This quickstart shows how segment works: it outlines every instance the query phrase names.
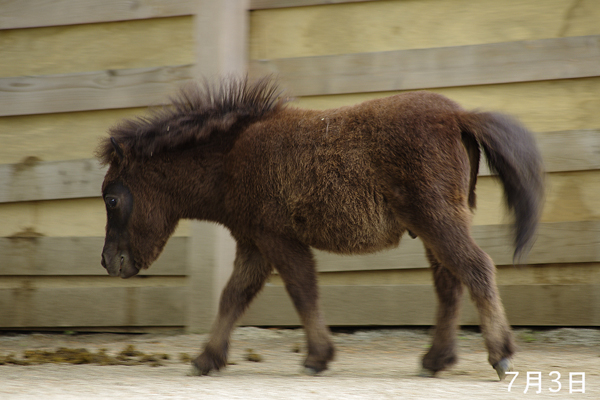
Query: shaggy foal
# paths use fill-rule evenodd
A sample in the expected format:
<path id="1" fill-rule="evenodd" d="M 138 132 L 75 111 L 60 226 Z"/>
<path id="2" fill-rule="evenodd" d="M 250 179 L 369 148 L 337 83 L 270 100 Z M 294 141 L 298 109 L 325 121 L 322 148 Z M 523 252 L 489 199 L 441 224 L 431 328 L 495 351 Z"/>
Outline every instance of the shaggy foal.
<path id="1" fill-rule="evenodd" d="M 543 164 L 531 133 L 510 117 L 495 113 L 466 111 L 440 94 L 413 91 L 352 106 L 320 111 L 286 107 L 275 82 L 266 78 L 250 84 L 247 80 L 227 80 L 215 86 L 192 87 L 182 91 L 169 107 L 153 111 L 148 117 L 126 120 L 112 129 L 97 151 L 101 161 L 109 166 L 102 188 L 108 218 L 102 264 L 111 276 L 131 277 L 151 265 L 182 218 L 214 221 L 228 228 L 237 243 L 234 271 L 222 294 L 217 320 L 203 353 L 192 362 L 200 376 L 226 366 L 229 338 L 236 322 L 275 268 L 280 274 L 300 316 L 307 335 L 308 354 L 303 366 L 313 373 L 323 371 L 334 357 L 334 348 L 318 302 L 317 275 L 311 247 L 342 254 L 364 254 L 398 246 L 404 232 L 421 238 L 431 265 L 438 300 L 437 325 L 432 346 L 422 359 L 423 372 L 432 375 L 456 362 L 455 337 L 463 286 L 467 287 L 479 313 L 489 361 L 502 380 L 516 349 L 495 282 L 495 266 L 489 256 L 477 246 L 470 234 L 471 209 L 475 208 L 475 191 L 481 148 L 485 153 L 491 170 L 497 173 L 503 185 L 507 206 L 515 215 L 515 258 L 528 250 L 538 222 L 543 194 Z"/>

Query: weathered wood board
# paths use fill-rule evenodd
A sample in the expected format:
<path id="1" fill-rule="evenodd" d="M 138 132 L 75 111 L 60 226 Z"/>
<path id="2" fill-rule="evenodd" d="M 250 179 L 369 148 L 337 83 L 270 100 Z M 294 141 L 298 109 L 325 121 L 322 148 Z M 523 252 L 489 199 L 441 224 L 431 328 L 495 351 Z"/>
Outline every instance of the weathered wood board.
<path id="1" fill-rule="evenodd" d="M 250 0 L 249 9 L 253 10 L 268 9 L 309 6 L 322 5 L 337 4 L 357 2 L 379 1 L 381 0 Z"/>
<path id="2" fill-rule="evenodd" d="M 16 202 L 0 204 L 0 237 L 31 237 L 35 236 L 56 237 L 86 237 L 95 236 L 99 237 L 105 235 L 106 215 L 105 205 L 101 197 L 97 196 L 92 198 L 82 198 L 62 200 Z M 174 237 L 189 236 L 189 220 L 181 220 L 173 235 Z"/>
<path id="3" fill-rule="evenodd" d="M 4 0 L 2 5 L 3 9 L 0 15 L 0 29 L 35 28 L 35 27 L 108 22 L 113 21 L 130 21 L 140 19 L 163 18 L 168 17 L 193 15 L 197 10 L 197 0 L 138 0 L 134 3 L 120 0 L 42 0 Z M 362 1 L 378 1 L 375 0 L 251 0 L 248 8 L 252 10 L 288 7 L 294 7 Z"/>
<path id="4" fill-rule="evenodd" d="M 432 285 L 414 285 L 383 285 L 321 286 L 320 291 L 321 302 L 327 323 L 333 326 L 404 325 L 435 325 L 436 298 Z M 499 288 L 510 324 L 525 326 L 594 326 L 600 324 L 600 284 L 580 285 L 542 285 L 500 285 Z M 301 323 L 283 286 L 267 286 L 255 301 L 242 319 L 241 325 L 278 326 L 297 326 Z M 461 315 L 460 325 L 479 325 L 479 320 L 475 309 L 469 298 L 469 294 L 465 293 Z"/>
<path id="5" fill-rule="evenodd" d="M 181 86 L 193 80 L 192 69 L 190 65 L 182 66 L 110 70 L 64 75 L 31 76 L 0 79 L 0 116 L 69 112 L 117 108 L 126 108 L 165 104 L 168 100 L 168 94 L 176 92 Z"/>
<path id="6" fill-rule="evenodd" d="M 33 158 L 28 158 L 25 162 L 16 164 L 0 165 L 0 203 L 39 200 L 67 199 L 71 198 L 94 197 L 101 196 L 101 184 L 106 173 L 106 167 L 101 167 L 97 160 L 91 159 L 68 161 L 40 162 Z"/>
<path id="7" fill-rule="evenodd" d="M 424 89 L 447 87 L 592 77 L 600 75 L 600 35 L 588 36 L 450 47 L 350 54 L 265 60 L 251 60 L 250 72 L 253 77 L 271 74 L 281 76 L 284 86 L 296 96 Z"/>
<path id="8" fill-rule="evenodd" d="M 379 1 L 255 11 L 251 13 L 250 59 L 269 59 L 334 55 L 357 53 L 472 45 L 600 34 L 600 4 L 595 0 L 584 0 L 574 3 L 570 0 L 481 0 L 467 4 L 444 0 L 422 1 Z"/>
<path id="9" fill-rule="evenodd" d="M 0 77 L 31 76 L 65 74 L 75 74 L 90 71 L 101 71 L 125 69 L 154 68 L 172 65 L 186 65 L 194 62 L 194 50 L 193 21 L 192 17 L 175 17 L 133 21 L 87 24 L 26 29 L 0 30 Z M 102 1 L 98 1 L 99 7 L 104 7 Z"/>
<path id="10" fill-rule="evenodd" d="M 535 264 L 592 262 L 600 262 L 600 221 L 582 221 L 578 222 L 544 223 L 540 226 L 536 242 L 524 263 Z M 366 270 L 428 268 L 429 264 L 426 259 L 422 244 L 418 239 L 411 240 L 409 236 L 405 235 L 399 247 L 394 249 L 370 255 L 352 256 L 343 256 L 317 251 L 316 256 L 319 271 L 324 272 Z M 511 265 L 513 261 L 513 246 L 509 228 L 504 225 L 489 225 L 485 226 L 474 226 L 472 232 L 475 240 L 481 248 L 489 254 L 497 265 Z"/>
<path id="11" fill-rule="evenodd" d="M 0 238 L 0 275 L 104 275 L 105 271 L 100 266 L 100 254 L 103 244 L 103 237 L 54 237 L 33 236 L 25 237 Z M 537 240 L 526 261 L 529 265 L 536 264 L 600 262 L 600 221 L 582 221 L 542 224 Z M 361 271 L 375 270 L 428 268 L 429 264 L 425 259 L 423 247 L 420 240 L 411 240 L 407 235 L 398 248 L 369 255 L 359 256 L 343 256 L 317 251 L 315 255 L 319 272 Z M 494 260 L 497 265 L 512 265 L 512 241 L 507 227 L 502 225 L 474 226 L 473 234 L 476 241 Z M 150 270 L 143 271 L 143 275 L 187 275 L 188 271 L 190 238 L 184 237 L 173 237 L 168 242 L 163 253 Z M 225 263 L 230 270 L 233 261 L 234 249 L 224 248 L 226 260 L 219 261 L 215 259 L 208 264 Z M 215 246 L 213 237 L 208 241 L 213 244 L 197 254 L 197 258 L 212 259 L 211 250 Z M 202 234 L 212 236 L 214 232 L 209 226 Z"/>
<path id="12" fill-rule="evenodd" d="M 108 22 L 113 21 L 128 21 L 132 20 L 192 15 L 197 11 L 197 2 L 193 0 L 138 0 L 134 3 L 118 0 L 101 1 L 95 0 L 5 0 L 0 18 L 0 29 L 34 28 L 35 27 Z M 292 7 L 309 6 L 328 4 L 373 1 L 377 0 L 249 0 L 248 10 L 253 10 Z"/>
<path id="13" fill-rule="evenodd" d="M 600 35 L 592 36 L 470 46 L 322 57 L 310 57 L 250 62 L 250 74 L 255 77 L 271 73 L 281 77 L 283 87 L 295 96 L 336 95 L 340 94 L 425 89 L 437 89 L 447 87 L 586 78 L 600 76 Z M 173 93 L 186 82 L 194 79 L 194 70 L 190 64 L 177 66 L 111 70 L 70 74 L 0 78 L 0 116 L 63 112 L 158 105 L 168 101 L 167 93 Z M 213 77 L 228 71 L 203 68 L 195 74 Z"/>
<path id="14" fill-rule="evenodd" d="M 105 286 L 89 286 L 83 285 L 67 287 L 37 287 L 36 282 L 24 281 L 24 286 L 16 288 L 0 288 L 0 302 L 2 309 L 0 316 L 0 326 L 4 328 L 75 327 L 140 326 L 183 326 L 185 322 L 186 300 L 186 283 L 182 280 L 168 285 L 158 283 L 156 286 L 146 286 L 114 287 L 107 281 Z"/>
<path id="15" fill-rule="evenodd" d="M 538 132 L 564 131 L 588 129 L 595 130 L 600 126 L 600 115 L 597 111 L 600 106 L 600 77 L 567 80 L 512 83 L 497 85 L 484 85 L 473 87 L 461 87 L 439 88 L 432 90 L 454 100 L 466 109 L 474 109 L 504 112 L 517 117 L 531 130 Z M 373 92 L 368 93 L 321 96 L 306 96 L 297 98 L 293 104 L 302 108 L 327 109 L 356 104 L 369 99 L 385 97 L 398 92 Z"/>
<path id="16" fill-rule="evenodd" d="M 71 276 L 92 275 L 103 276 L 107 274 L 100 262 L 105 237 L 14 237 L 12 238 L 0 238 L 0 276 L 45 276 L 54 275 Z M 173 237 L 168 242 L 164 250 L 152 267 L 147 270 L 141 271 L 141 275 L 146 276 L 165 275 L 187 276 L 188 272 L 187 253 L 189 238 L 185 237 Z"/>
<path id="17" fill-rule="evenodd" d="M 0 29 L 32 28 L 46 26 L 99 23 L 113 21 L 128 21 L 140 19 L 158 18 L 191 15 L 195 12 L 195 0 L 172 0 L 168 1 L 154 0 L 137 0 L 133 2 L 117 0 L 19 0 L 4 0 L 0 14 Z"/>
<path id="18" fill-rule="evenodd" d="M 568 284 L 572 285 L 591 284 L 600 284 L 600 262 L 588 262 L 584 263 L 536 264 L 520 265 L 516 266 L 512 265 L 497 266 L 496 280 L 498 285 L 537 285 L 541 284 L 552 285 Z M 369 285 L 386 285 L 431 284 L 433 280 L 430 268 L 416 268 L 414 269 L 394 269 L 354 271 L 320 272 L 318 277 L 320 285 L 327 286 Z M 272 274 L 269 279 L 269 285 L 284 285 L 279 274 Z"/>
<path id="19" fill-rule="evenodd" d="M 1 143 L 0 148 L 0 164 L 12 164 L 21 163 L 28 159 L 36 159 L 42 162 L 84 159 L 92 158 L 101 138 L 106 137 L 109 129 L 124 118 L 128 118 L 145 114 L 145 109 L 133 108 L 68 113 L 27 115 L 5 117 L 0 118 Z"/>
<path id="20" fill-rule="evenodd" d="M 0 317 L 0 326 L 20 328 L 51 326 L 55 327 L 164 326 L 184 326 L 184 310 L 188 307 L 183 296 L 186 286 L 182 278 L 151 277 L 144 279 L 123 280 L 106 277 L 79 278 L 39 277 L 0 278 L 0 304 L 12 304 Z M 550 266 L 516 270 L 511 266 L 511 275 L 524 275 L 528 278 L 520 283 L 509 283 L 499 280 L 499 286 L 510 322 L 514 325 L 542 325 L 593 326 L 599 323 L 598 272 L 586 282 L 571 280 L 565 267 Z M 321 284 L 321 297 L 328 324 L 341 326 L 363 325 L 429 325 L 433 323 L 436 304 L 433 289 L 430 283 L 399 284 L 395 282 L 386 284 L 372 284 L 368 279 L 359 284 L 346 285 Z M 242 320 L 242 325 L 297 326 L 299 321 L 287 294 L 276 278 L 275 283 L 267 285 Z M 478 320 L 473 306 L 465 293 L 461 324 L 476 325 Z M 545 283 L 547 270 L 553 270 L 556 276 Z M 589 270 L 584 266 L 572 265 L 570 268 Z M 106 306 L 107 301 L 116 305 L 113 309 Z M 424 269 L 423 274 L 430 275 Z M 358 304 L 356 298 L 362 299 Z"/>

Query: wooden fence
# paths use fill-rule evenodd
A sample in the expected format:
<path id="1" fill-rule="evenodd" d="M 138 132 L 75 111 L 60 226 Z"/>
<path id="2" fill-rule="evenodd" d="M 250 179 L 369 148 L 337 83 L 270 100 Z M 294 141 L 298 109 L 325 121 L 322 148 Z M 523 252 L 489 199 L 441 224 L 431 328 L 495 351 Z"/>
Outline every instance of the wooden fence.
<path id="1" fill-rule="evenodd" d="M 206 330 L 215 313 L 218 296 L 231 268 L 234 246 L 227 232 L 211 224 L 184 221 L 158 261 L 143 277 L 127 280 L 110 279 L 99 265 L 104 219 L 99 189 L 104 172 L 91 157 L 96 142 L 117 119 L 142 112 L 139 107 L 161 104 L 182 83 L 201 75 L 210 77 L 225 72 L 249 72 L 251 77 L 274 72 L 302 107 L 328 108 L 405 90 L 428 89 L 443 93 L 467 106 L 513 112 L 535 131 L 549 173 L 547 201 L 538 238 L 525 267 L 515 268 L 499 187 L 484 167 L 478 184 L 479 208 L 472 227 L 476 240 L 498 264 L 498 282 L 511 324 L 600 326 L 600 113 L 600 30 L 593 16 L 600 16 L 600 4 L 583 2 L 583 10 L 570 10 L 568 1 L 548 2 L 532 0 L 518 2 L 520 16 L 510 9 L 518 3 L 506 0 L 474 6 L 475 11 L 463 10 L 454 22 L 442 19 L 452 2 L 434 0 L 426 9 L 423 2 L 367 1 L 171 1 L 145 0 L 132 7 L 128 1 L 60 0 L 41 2 L 3 1 L 0 14 L 0 150 L 0 260 L 0 329 L 56 328 L 145 330 L 160 327 L 186 327 L 191 331 Z M 433 323 L 435 299 L 420 240 L 405 238 L 398 249 L 370 256 L 342 257 L 317 251 L 323 307 L 330 325 L 428 325 Z M 295 325 L 299 322 L 278 276 L 274 274 L 241 323 L 252 325 Z M 388 15 L 401 19 L 418 14 L 424 29 L 437 23 L 449 32 L 444 35 L 404 32 Z M 477 8 L 492 7 L 505 18 L 499 31 L 485 27 L 498 22 L 473 23 L 475 17 L 487 16 Z M 352 40 L 347 21 L 359 21 L 367 39 Z M 477 324 L 476 314 L 467 300 L 461 323 Z M 548 15 L 543 24 L 526 16 L 538 14 L 542 7 Z M 106 47 L 99 58 L 84 57 Z M 325 33 L 315 28 L 326 19 Z M 473 29 L 466 37 L 459 29 Z M 154 49 L 151 42 L 166 44 Z"/>

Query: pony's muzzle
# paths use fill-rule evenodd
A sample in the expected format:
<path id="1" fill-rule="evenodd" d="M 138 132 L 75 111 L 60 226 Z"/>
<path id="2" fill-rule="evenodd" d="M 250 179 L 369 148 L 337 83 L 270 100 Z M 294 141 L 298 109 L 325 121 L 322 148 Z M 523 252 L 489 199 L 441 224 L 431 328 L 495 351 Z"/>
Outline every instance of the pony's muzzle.
<path id="1" fill-rule="evenodd" d="M 104 268 L 105 268 L 110 276 L 115 277 L 119 276 L 122 278 L 128 278 L 135 275 L 139 273 L 139 269 L 135 265 L 135 264 L 128 255 L 124 252 L 121 253 L 117 252 L 113 255 L 107 255 L 106 251 L 102 252 L 101 263 Z"/>

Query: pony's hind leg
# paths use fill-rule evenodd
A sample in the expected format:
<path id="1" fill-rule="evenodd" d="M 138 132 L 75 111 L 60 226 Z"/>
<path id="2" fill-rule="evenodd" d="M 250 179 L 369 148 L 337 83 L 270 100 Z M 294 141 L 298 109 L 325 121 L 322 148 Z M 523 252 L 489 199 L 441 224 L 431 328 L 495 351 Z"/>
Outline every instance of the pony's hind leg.
<path id="1" fill-rule="evenodd" d="M 437 318 L 433 341 L 431 347 L 423 357 L 421 376 L 434 376 L 437 372 L 445 369 L 453 365 L 457 360 L 456 349 L 456 333 L 458 322 L 463 291 L 462 283 L 449 270 L 442 266 L 429 249 L 425 252 L 432 268 L 434 284 L 438 301 Z"/>
<path id="2" fill-rule="evenodd" d="M 510 368 L 510 359 L 515 351 L 513 336 L 502 305 L 495 280 L 495 265 L 491 259 L 471 238 L 467 222 L 469 218 L 449 218 L 447 213 L 446 218 L 438 214 L 438 218 L 425 225 L 427 229 L 418 233 L 435 258 L 467 287 L 479 313 L 482 332 L 489 356 L 488 361 L 496 370 L 500 379 L 504 379 L 505 374 Z"/>
<path id="3" fill-rule="evenodd" d="M 237 321 L 241 316 L 251 301 L 262 288 L 272 269 L 270 265 L 265 261 L 256 247 L 251 243 L 238 241 L 233 272 L 221 295 L 218 314 L 209 339 L 202 354 L 192 361 L 193 373 L 197 375 L 206 375 L 212 370 L 218 370 L 226 366 L 230 335 Z"/>
<path id="4" fill-rule="evenodd" d="M 309 374 L 315 374 L 327 369 L 328 364 L 334 357 L 334 347 L 330 338 L 330 333 L 319 307 L 316 268 L 310 248 L 299 242 L 278 237 L 268 237 L 258 244 L 262 252 L 279 273 L 298 313 L 304 326 L 307 340 L 308 355 L 304 362 L 305 372 Z"/>

